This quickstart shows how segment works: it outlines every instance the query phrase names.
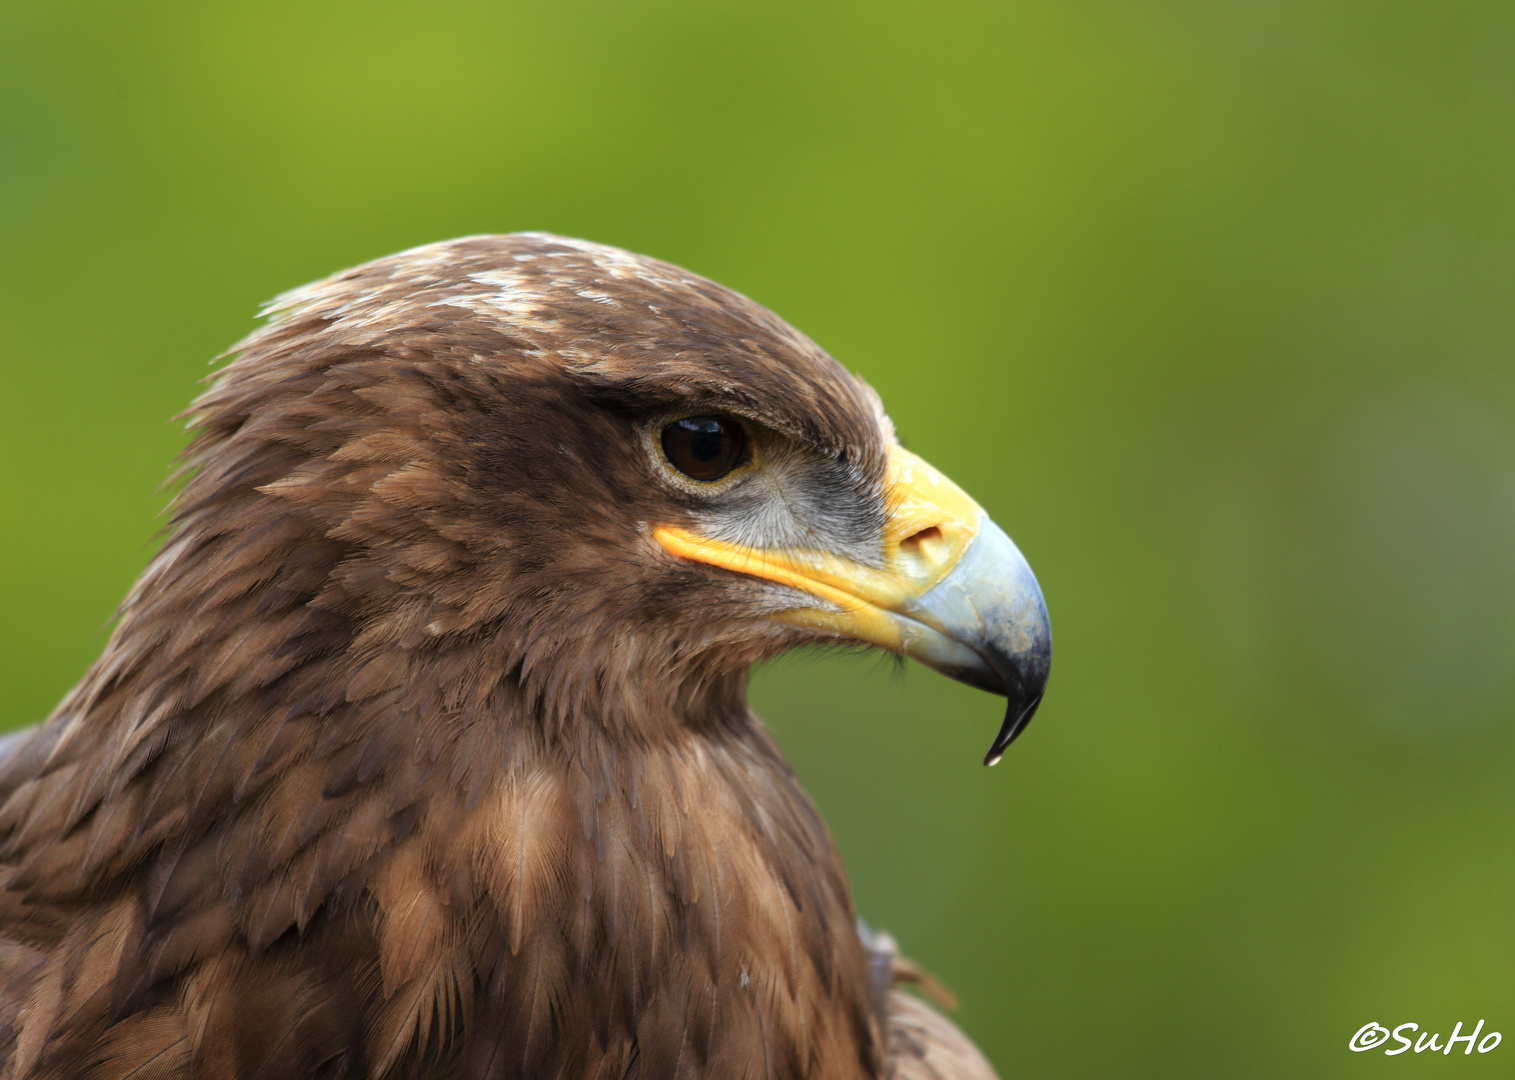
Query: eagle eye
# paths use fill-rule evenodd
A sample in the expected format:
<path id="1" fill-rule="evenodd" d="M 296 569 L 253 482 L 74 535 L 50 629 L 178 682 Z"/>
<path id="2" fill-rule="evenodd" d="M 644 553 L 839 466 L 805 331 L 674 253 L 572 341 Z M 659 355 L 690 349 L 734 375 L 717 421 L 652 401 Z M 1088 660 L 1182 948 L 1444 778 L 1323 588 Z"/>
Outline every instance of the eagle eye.
<path id="1" fill-rule="evenodd" d="M 729 474 L 741 461 L 746 441 L 746 434 L 741 424 L 731 418 L 715 416 L 701 416 L 682 419 L 668 425 L 662 430 L 661 445 L 667 460 L 682 473 L 697 481 L 714 482 Z"/>

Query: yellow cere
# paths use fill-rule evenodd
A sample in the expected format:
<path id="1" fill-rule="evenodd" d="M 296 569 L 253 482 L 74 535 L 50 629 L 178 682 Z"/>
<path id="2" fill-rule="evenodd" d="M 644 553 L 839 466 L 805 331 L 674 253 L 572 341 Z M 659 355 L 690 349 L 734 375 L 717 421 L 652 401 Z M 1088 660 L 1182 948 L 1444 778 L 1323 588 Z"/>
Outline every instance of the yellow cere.
<path id="1" fill-rule="evenodd" d="M 778 615 L 785 621 L 862 640 L 896 652 L 903 647 L 901 620 L 888 613 L 928 591 L 951 571 L 978 530 L 982 510 L 964 491 L 917 456 L 897 446 L 891 449 L 885 496 L 888 513 L 883 536 L 884 567 L 869 567 L 826 551 L 791 549 L 758 550 L 704 537 L 682 529 L 662 525 L 653 529 L 653 538 L 670 554 L 797 588 L 825 602 L 825 607 L 799 609 Z"/>

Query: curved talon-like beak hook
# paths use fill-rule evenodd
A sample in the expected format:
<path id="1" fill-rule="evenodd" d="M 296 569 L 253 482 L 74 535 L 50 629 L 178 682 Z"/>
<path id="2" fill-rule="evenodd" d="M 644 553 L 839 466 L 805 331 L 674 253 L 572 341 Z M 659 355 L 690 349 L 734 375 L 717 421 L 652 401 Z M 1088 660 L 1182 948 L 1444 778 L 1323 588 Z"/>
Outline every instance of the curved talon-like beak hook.
<path id="1" fill-rule="evenodd" d="M 925 594 L 902 605 L 903 613 L 935 629 L 944 639 L 970 648 L 981 663 L 965 669 L 955 668 L 935 641 L 925 641 L 909 654 L 955 678 L 1007 697 L 1007 708 L 1001 727 L 983 761 L 987 766 L 997 764 L 1007 747 L 1024 731 L 1042 701 L 1050 672 L 1051 632 L 1046 605 L 1034 574 L 1012 540 L 985 515 L 973 540 L 946 576 Z"/>
<path id="2" fill-rule="evenodd" d="M 892 447 L 886 497 L 889 508 L 881 567 L 871 567 L 826 551 L 751 549 L 664 525 L 653 529 L 654 538 L 673 555 L 780 583 L 807 594 L 806 602 L 773 616 L 785 622 L 868 643 L 917 659 L 954 679 L 1008 697 L 1006 716 L 983 762 L 992 766 L 1028 725 L 1043 697 L 1050 670 L 1051 634 L 1046 606 L 1034 574 L 1012 540 L 959 488 L 910 452 Z"/>

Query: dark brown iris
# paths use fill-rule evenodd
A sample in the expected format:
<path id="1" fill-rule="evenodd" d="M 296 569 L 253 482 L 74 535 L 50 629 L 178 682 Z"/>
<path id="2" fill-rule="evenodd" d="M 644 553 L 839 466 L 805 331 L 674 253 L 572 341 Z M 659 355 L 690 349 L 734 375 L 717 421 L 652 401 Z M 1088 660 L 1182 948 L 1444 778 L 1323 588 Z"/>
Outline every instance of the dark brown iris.
<path id="1" fill-rule="evenodd" d="M 698 481 L 711 482 L 721 479 L 741 462 L 746 440 L 745 431 L 737 421 L 726 417 L 705 416 L 680 419 L 664 428 L 661 437 L 662 448 L 669 462 L 682 473 Z"/>

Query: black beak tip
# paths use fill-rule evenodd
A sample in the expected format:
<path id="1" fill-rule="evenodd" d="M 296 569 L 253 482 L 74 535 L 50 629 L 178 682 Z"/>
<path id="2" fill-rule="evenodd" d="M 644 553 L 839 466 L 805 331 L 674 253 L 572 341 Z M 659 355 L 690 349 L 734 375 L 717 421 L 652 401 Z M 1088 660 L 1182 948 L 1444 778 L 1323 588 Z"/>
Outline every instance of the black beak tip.
<path id="1" fill-rule="evenodd" d="M 995 766 L 1001 759 L 1006 749 L 1027 727 L 1042 700 L 1043 694 L 1038 693 L 1028 701 L 1020 702 L 1013 695 L 1007 705 L 1007 710 L 1000 729 L 984 759 L 984 766 Z"/>

